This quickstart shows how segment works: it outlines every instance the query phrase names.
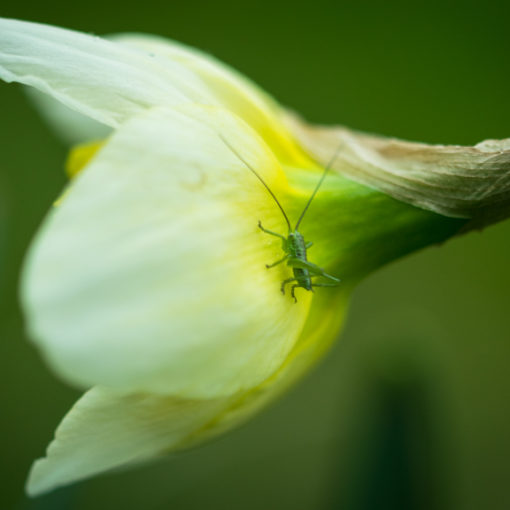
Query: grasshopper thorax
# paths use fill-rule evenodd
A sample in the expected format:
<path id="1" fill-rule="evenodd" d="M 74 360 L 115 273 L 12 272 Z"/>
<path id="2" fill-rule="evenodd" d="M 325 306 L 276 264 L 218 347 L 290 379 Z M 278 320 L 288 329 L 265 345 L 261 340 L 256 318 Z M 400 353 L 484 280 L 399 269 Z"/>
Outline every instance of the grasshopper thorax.
<path id="1" fill-rule="evenodd" d="M 296 230 L 289 232 L 287 239 L 287 244 L 286 248 L 287 253 L 289 253 L 291 257 L 297 258 L 305 261 L 307 260 L 306 251 L 306 244 L 304 239 L 302 235 Z"/>

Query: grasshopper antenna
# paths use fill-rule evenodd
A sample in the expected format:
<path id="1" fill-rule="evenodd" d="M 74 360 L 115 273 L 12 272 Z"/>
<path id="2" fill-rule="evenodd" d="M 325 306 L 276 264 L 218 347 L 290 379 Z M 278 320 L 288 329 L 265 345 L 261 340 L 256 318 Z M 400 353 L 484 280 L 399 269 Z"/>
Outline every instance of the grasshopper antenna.
<path id="1" fill-rule="evenodd" d="M 343 140 L 336 150 L 333 156 L 326 166 L 326 167 L 321 178 L 317 184 L 313 192 L 303 210 L 295 226 L 295 230 L 297 230 L 304 216 L 318 191 L 324 180 L 328 172 L 337 158 L 344 143 Z"/>
<path id="2" fill-rule="evenodd" d="M 289 232 L 292 230 L 290 222 L 282 206 L 278 200 L 275 195 L 266 183 L 262 178 L 255 170 L 239 153 L 223 136 L 222 133 L 218 135 L 225 144 L 244 164 L 259 180 L 264 186 L 270 194 L 278 206 L 282 213 L 288 226 Z"/>

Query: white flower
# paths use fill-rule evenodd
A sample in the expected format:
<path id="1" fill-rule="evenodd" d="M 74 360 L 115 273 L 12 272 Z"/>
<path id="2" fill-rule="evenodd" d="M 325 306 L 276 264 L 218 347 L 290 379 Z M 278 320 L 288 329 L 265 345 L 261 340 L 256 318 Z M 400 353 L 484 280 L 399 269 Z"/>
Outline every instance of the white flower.
<path id="1" fill-rule="evenodd" d="M 261 405 L 316 358 L 316 352 L 337 333 L 343 308 L 302 338 L 311 305 L 311 292 L 298 292 L 298 304 L 278 288 L 291 269 L 283 265 L 268 271 L 264 265 L 282 257 L 280 242 L 257 229 L 259 219 L 268 228 L 285 233 L 285 223 L 271 196 L 224 142 L 222 136 L 254 167 L 287 207 L 290 216 L 305 203 L 321 169 L 297 147 L 276 114 L 278 106 L 247 81 L 211 59 L 177 45 L 154 38 L 125 36 L 115 42 L 43 25 L 10 20 L 0 20 L 0 77 L 31 85 L 114 132 L 98 147 L 79 149 L 90 160 L 70 184 L 45 221 L 28 255 L 22 282 L 22 298 L 31 335 L 52 367 L 65 379 L 84 388 L 92 387 L 64 419 L 45 459 L 35 462 L 28 485 L 28 493 L 35 494 L 125 463 L 143 460 L 201 439 L 227 428 Z M 77 115 L 70 123 L 68 111 L 60 109 L 52 120 L 64 124 L 71 137 L 96 131 L 97 125 L 89 123 L 86 131 Z M 313 174 L 291 188 L 286 171 L 294 168 Z M 329 293 L 330 303 L 345 302 L 345 293 Z"/>
<path id="2" fill-rule="evenodd" d="M 508 201 L 501 202 L 501 175 L 508 175 L 508 142 L 465 148 L 431 147 L 353 133 L 345 129 L 329 130 L 309 127 L 292 118 L 256 86 L 212 58 L 172 42 L 150 36 L 118 35 L 113 41 L 35 23 L 0 19 L 0 78 L 29 85 L 47 95 L 34 98 L 56 129 L 71 141 L 90 142 L 71 151 L 68 167 L 72 180 L 47 217 L 30 250 L 22 276 L 22 300 L 30 334 L 53 369 L 68 382 L 88 390 L 63 420 L 45 457 L 34 463 L 26 490 L 34 495 L 118 466 L 143 461 L 194 444 L 235 426 L 287 388 L 319 358 L 340 330 L 350 290 L 364 275 L 390 260 L 456 233 L 467 220 L 449 218 L 401 203 L 375 189 L 438 213 L 476 220 L 508 214 Z M 262 233 L 257 224 L 285 235 L 287 226 L 274 200 L 242 161 L 256 169 L 295 223 L 324 169 L 301 148 L 322 160 L 330 159 L 340 139 L 344 148 L 301 225 L 305 237 L 315 243 L 310 253 L 311 260 L 343 279 L 338 289 L 297 290 L 298 302 L 280 293 L 280 283 L 292 270 L 283 264 L 267 271 L 266 265 L 282 257 L 280 240 Z M 487 164 L 494 173 L 473 176 L 472 170 Z M 371 188 L 341 176 L 342 171 Z"/>

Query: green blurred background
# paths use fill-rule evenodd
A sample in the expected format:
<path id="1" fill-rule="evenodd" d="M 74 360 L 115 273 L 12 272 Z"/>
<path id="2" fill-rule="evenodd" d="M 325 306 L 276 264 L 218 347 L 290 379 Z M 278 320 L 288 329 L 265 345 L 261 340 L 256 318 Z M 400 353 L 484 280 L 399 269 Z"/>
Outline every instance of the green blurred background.
<path id="1" fill-rule="evenodd" d="M 107 475 L 31 502 L 23 497 L 23 483 L 31 461 L 42 454 L 57 424 L 79 394 L 51 375 L 25 337 L 17 299 L 18 272 L 25 249 L 44 214 L 64 183 L 62 167 L 66 150 L 31 109 L 19 87 L 1 83 L 0 87 L 1 139 L 0 196 L 0 279 L 1 285 L 0 410 L 0 509 L 38 510 L 227 509 L 505 509 L 510 508 L 510 344 L 509 321 L 510 285 L 510 222 L 506 222 L 407 257 L 374 274 L 356 290 L 344 336 L 324 362 L 290 394 L 248 424 L 217 441 L 196 450 L 131 471 Z M 55 24 L 99 34 L 121 31 L 141 31 L 161 34 L 206 50 L 244 72 L 281 101 L 315 122 L 340 123 L 362 130 L 433 143 L 473 144 L 483 139 L 510 137 L 509 64 L 510 36 L 510 5 L 508 1 L 348 2 L 269 2 L 245 3 L 222 1 L 116 3 L 106 0 L 77 3 L 49 0 L 42 2 L 2 2 L 1 15 Z"/>

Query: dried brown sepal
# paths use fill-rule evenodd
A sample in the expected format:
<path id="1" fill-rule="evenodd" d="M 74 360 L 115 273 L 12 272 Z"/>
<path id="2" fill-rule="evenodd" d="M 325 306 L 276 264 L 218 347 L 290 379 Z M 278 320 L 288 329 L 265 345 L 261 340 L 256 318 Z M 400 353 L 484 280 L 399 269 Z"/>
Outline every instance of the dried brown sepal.
<path id="1" fill-rule="evenodd" d="M 332 169 L 358 182 L 383 192 L 398 200 L 447 216 L 470 219 L 465 230 L 481 228 L 510 216 L 510 139 L 483 141 L 474 146 L 442 145 L 430 145 L 363 133 L 340 126 L 324 126 L 308 124 L 293 113 L 286 113 L 284 119 L 286 124 L 305 150 L 315 159 L 324 165 L 338 152 Z"/>

